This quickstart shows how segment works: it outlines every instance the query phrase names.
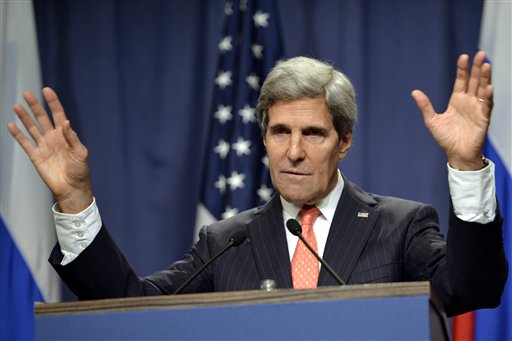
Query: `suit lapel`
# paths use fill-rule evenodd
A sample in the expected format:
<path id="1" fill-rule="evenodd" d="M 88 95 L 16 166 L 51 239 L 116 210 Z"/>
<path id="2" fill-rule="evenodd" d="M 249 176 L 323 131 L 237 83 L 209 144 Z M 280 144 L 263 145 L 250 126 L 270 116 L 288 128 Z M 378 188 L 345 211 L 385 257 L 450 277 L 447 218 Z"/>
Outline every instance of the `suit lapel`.
<path id="1" fill-rule="evenodd" d="M 349 281 L 353 269 L 362 251 L 379 216 L 379 214 L 375 207 L 377 202 L 366 193 L 350 182 L 345 178 L 345 184 L 343 193 L 337 206 L 327 241 L 324 253 L 324 259 L 345 282 Z M 319 286 L 332 285 L 338 284 L 326 270 L 322 267 L 319 277 Z"/>
<path id="2" fill-rule="evenodd" d="M 253 253 L 257 267 L 262 279 L 273 279 L 277 284 L 278 288 L 292 288 L 292 283 L 289 256 L 285 230 L 282 213 L 282 208 L 279 195 L 275 195 L 269 203 L 263 207 L 261 211 L 249 224 L 247 230 L 251 245 L 251 249 Z"/>

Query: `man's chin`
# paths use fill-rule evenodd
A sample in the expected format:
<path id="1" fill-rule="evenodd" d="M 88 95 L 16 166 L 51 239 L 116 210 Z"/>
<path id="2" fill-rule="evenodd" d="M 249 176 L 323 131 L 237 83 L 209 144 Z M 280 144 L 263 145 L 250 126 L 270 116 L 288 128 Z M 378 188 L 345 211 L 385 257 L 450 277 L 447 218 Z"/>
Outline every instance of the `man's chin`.
<path id="1" fill-rule="evenodd" d="M 310 204 L 314 199 L 310 197 L 300 196 L 299 196 L 292 194 L 291 195 L 281 194 L 282 197 L 288 202 L 293 204 L 297 206 L 301 206 L 305 204 Z"/>

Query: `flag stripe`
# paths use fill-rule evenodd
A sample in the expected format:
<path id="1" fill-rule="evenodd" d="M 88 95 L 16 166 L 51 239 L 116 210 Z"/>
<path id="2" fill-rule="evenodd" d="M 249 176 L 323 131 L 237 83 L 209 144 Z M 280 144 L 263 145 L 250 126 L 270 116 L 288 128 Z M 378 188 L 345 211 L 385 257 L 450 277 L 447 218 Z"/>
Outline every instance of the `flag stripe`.
<path id="1" fill-rule="evenodd" d="M 497 154 L 503 162 L 506 169 L 512 170 L 512 117 L 511 112 L 512 104 L 512 87 L 511 83 L 512 67 L 512 2 L 504 2 L 486 1 L 484 7 L 482 25 L 480 39 L 480 48 L 486 52 L 492 67 L 492 75 L 494 87 L 494 100 L 493 115 L 488 135 L 490 140 L 495 148 Z"/>
<path id="2" fill-rule="evenodd" d="M 0 322 L 0 340 L 29 340 L 34 339 L 33 305 L 35 301 L 43 301 L 43 298 L 35 281 L 23 258 L 11 237 L 3 221 L 0 216 Z"/>
<path id="3" fill-rule="evenodd" d="M 460 315 L 456 316 L 453 320 L 452 327 L 452 335 L 453 341 L 468 341 L 474 339 L 474 318 L 475 314 L 473 311 L 465 314 Z"/>
<path id="4" fill-rule="evenodd" d="M 34 326 L 33 307 L 34 301 L 55 301 L 59 299 L 60 291 L 60 284 L 57 276 L 49 264 L 47 258 L 56 239 L 51 212 L 52 197 L 22 149 L 6 131 L 7 122 L 16 120 L 11 106 L 16 102 L 22 102 L 22 91 L 29 90 L 38 94 L 41 87 L 37 46 L 32 1 L 0 1 L 0 127 L 4 133 L 0 134 L 0 258 L 0 293 L 1 297 L 0 312 L 0 335 L 2 339 L 15 340 L 34 339 Z"/>
<path id="5" fill-rule="evenodd" d="M 496 192 L 501 212 L 504 219 L 504 234 L 505 252 L 509 261 L 512 254 L 512 151 L 512 95 L 511 75 L 512 71 L 512 2 L 506 1 L 485 1 L 480 38 L 480 48 L 486 52 L 492 67 L 494 95 L 494 105 L 487 143 L 484 152 L 495 163 L 496 187 Z M 496 309 L 482 310 L 476 311 L 475 326 L 475 340 L 512 340 L 512 288 L 510 278 L 507 282 L 500 306 Z"/>
<path id="6" fill-rule="evenodd" d="M 506 284 L 505 290 L 498 308 L 490 310 L 481 310 L 477 311 L 475 321 L 475 340 L 512 340 L 512 326 L 510 322 L 512 319 L 512 289 L 510 277 Z M 512 190 L 512 178 L 511 173 L 506 167 L 492 143 L 489 140 L 485 148 L 485 154 L 495 163 L 496 187 L 497 196 L 499 204 L 504 220 L 504 230 L 505 252 L 509 261 L 512 254 L 512 202 L 511 198 Z"/>

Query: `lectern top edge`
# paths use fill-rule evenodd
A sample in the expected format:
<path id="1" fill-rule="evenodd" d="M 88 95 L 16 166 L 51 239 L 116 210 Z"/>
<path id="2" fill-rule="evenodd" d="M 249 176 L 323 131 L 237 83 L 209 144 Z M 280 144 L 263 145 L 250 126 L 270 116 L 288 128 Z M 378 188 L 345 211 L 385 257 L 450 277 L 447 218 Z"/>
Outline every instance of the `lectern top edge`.
<path id="1" fill-rule="evenodd" d="M 96 313 L 103 312 L 176 309 L 217 306 L 228 306 L 254 304 L 318 301 L 338 299 L 348 299 L 386 297 L 415 296 L 426 296 L 431 297 L 431 288 L 429 282 L 399 282 L 397 283 L 386 283 L 338 286 L 322 287 L 315 289 L 298 290 L 288 289 L 278 289 L 270 291 L 242 291 L 188 294 L 173 296 L 154 296 L 97 300 L 74 302 L 52 303 L 35 303 L 35 316 Z"/>

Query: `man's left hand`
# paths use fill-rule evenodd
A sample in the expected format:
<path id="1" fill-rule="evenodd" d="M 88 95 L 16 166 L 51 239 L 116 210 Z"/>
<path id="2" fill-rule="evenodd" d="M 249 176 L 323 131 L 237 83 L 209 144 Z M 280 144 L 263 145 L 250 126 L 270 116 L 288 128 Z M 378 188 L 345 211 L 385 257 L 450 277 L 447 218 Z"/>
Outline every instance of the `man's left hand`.
<path id="1" fill-rule="evenodd" d="M 421 90 L 413 90 L 412 95 L 423 114 L 424 123 L 447 156 L 449 165 L 453 168 L 461 170 L 478 170 L 485 166 L 482 159 L 482 151 L 490 121 L 491 112 L 493 105 L 493 88 L 491 82 L 491 65 L 485 62 L 485 54 L 482 50 L 475 55 L 471 72 L 469 72 L 469 58 L 466 54 L 460 56 L 457 63 L 457 73 L 452 94 L 445 112 L 441 114 L 437 114 L 427 96 Z"/>

